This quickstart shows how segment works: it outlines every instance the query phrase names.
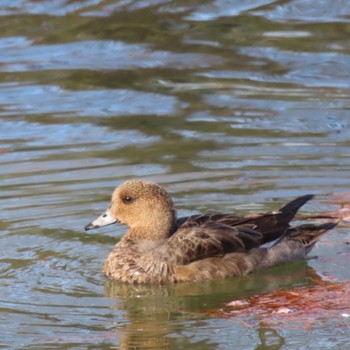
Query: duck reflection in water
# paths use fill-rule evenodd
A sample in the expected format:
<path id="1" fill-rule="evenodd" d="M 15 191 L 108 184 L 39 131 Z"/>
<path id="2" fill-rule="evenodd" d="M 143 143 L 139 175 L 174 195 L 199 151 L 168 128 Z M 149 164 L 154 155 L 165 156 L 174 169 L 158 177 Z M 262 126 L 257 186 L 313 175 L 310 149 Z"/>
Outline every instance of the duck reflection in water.
<path id="1" fill-rule="evenodd" d="M 321 279 L 311 267 L 310 268 L 305 260 L 293 264 L 280 266 L 274 269 L 261 271 L 255 274 L 233 278 L 208 280 L 194 282 L 159 284 L 138 284 L 122 283 L 108 279 L 105 284 L 105 295 L 115 301 L 113 308 L 118 316 L 120 311 L 123 316 L 123 322 L 117 322 L 116 331 L 120 349 L 180 349 L 189 347 L 207 350 L 221 348 L 220 334 L 224 334 L 228 330 L 234 337 L 249 333 L 246 344 L 242 344 L 243 348 L 251 348 L 252 337 L 257 339 L 256 349 L 262 349 L 264 345 L 275 344 L 271 349 L 279 349 L 278 342 L 284 344 L 283 336 L 279 337 L 279 330 L 272 334 L 273 326 L 269 326 L 269 330 L 266 334 L 266 324 L 261 324 L 258 316 L 253 325 L 247 328 L 245 314 L 241 317 L 236 315 L 230 317 L 230 322 L 222 322 L 220 327 L 227 327 L 227 330 L 221 329 L 219 333 L 210 337 L 207 333 L 203 334 L 203 329 L 213 328 L 213 318 L 216 325 L 218 319 L 227 318 L 222 310 L 231 310 L 226 305 L 233 300 L 239 300 L 282 288 L 291 288 L 295 286 L 308 286 Z"/>

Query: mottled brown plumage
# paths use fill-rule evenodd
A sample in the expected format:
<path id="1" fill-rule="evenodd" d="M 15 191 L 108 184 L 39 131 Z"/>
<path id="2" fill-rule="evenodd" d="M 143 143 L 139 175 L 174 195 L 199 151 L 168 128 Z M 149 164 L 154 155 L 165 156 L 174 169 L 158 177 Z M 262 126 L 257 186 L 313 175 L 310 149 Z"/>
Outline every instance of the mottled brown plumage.
<path id="1" fill-rule="evenodd" d="M 254 214 L 243 217 L 230 214 L 196 215 L 177 219 L 172 200 L 164 188 L 151 182 L 132 180 L 117 187 L 113 193 L 110 207 L 97 219 L 85 227 L 87 230 L 114 223 L 120 223 L 129 226 L 129 230 L 116 245 L 107 258 L 103 268 L 105 275 L 110 279 L 134 283 L 164 283 L 199 280 L 248 274 L 254 271 L 303 258 L 310 250 L 321 235 L 337 224 L 331 223 L 320 225 L 302 225 L 291 229 L 289 224 L 301 206 L 313 197 L 312 195 L 301 196 L 286 205 L 276 212 Z M 262 247 L 263 244 L 278 239 L 271 248 Z"/>

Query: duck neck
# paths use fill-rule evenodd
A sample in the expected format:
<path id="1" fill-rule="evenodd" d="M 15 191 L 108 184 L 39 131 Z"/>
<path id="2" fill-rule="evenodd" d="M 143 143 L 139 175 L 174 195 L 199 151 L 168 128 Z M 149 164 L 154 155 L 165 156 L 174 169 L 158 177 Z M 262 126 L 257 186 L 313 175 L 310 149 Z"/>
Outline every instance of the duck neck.
<path id="1" fill-rule="evenodd" d="M 130 227 L 125 237 L 128 239 L 135 240 L 145 239 L 146 240 L 161 240 L 169 238 L 176 230 L 176 217 L 173 213 L 167 217 L 158 218 L 155 220 L 149 220 L 150 224 L 144 223 L 140 225 L 134 227 Z"/>

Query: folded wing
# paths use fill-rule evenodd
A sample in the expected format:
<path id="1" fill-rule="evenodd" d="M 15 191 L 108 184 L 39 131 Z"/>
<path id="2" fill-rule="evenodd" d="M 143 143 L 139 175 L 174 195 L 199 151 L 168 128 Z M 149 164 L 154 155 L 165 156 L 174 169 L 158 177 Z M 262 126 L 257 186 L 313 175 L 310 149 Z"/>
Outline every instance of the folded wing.
<path id="1" fill-rule="evenodd" d="M 166 250 L 171 253 L 170 259 L 176 264 L 185 265 L 197 260 L 213 257 L 221 257 L 228 253 L 235 252 L 243 252 L 248 251 L 253 248 L 258 247 L 262 244 L 263 235 L 259 232 L 253 229 L 253 225 L 230 226 L 221 222 L 213 221 L 208 221 L 199 225 L 188 225 L 184 224 L 166 243 Z"/>

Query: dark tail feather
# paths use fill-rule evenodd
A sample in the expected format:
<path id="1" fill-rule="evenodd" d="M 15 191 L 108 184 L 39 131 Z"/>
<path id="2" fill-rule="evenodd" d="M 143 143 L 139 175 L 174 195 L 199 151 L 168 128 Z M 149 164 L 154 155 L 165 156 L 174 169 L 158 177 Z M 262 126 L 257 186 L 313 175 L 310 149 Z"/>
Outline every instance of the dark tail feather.
<path id="1" fill-rule="evenodd" d="M 286 205 L 279 209 L 280 212 L 287 214 L 294 214 L 293 217 L 297 212 L 303 205 L 314 197 L 314 195 L 308 194 L 310 195 L 305 195 L 301 196 L 286 204 Z"/>
<path id="2" fill-rule="evenodd" d="M 275 215 L 263 218 L 261 219 L 267 222 L 261 222 L 259 228 L 263 235 L 263 244 L 277 239 L 284 235 L 285 231 L 290 227 L 289 225 L 290 221 L 294 219 L 299 209 L 307 202 L 313 198 L 313 195 L 305 195 L 297 198 L 288 203 L 281 208 L 279 210 Z"/>

